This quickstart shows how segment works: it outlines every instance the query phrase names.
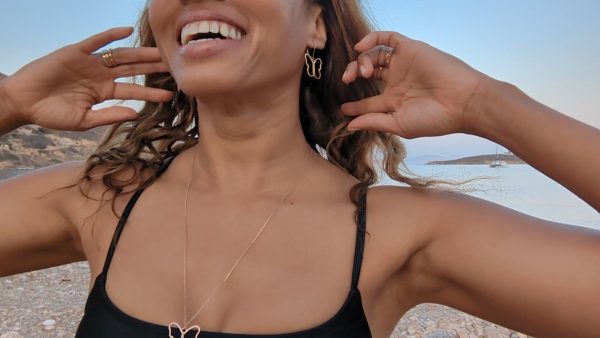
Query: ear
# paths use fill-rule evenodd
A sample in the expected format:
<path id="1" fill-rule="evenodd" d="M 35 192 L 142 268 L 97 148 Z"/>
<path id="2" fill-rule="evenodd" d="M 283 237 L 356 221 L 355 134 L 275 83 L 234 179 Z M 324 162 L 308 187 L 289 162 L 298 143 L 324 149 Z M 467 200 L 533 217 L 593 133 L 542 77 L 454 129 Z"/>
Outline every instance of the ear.
<path id="1" fill-rule="evenodd" d="M 325 23 L 324 14 L 324 10 L 322 6 L 315 4 L 310 6 L 309 13 L 309 20 L 310 25 L 308 38 L 307 45 L 311 48 L 324 49 L 326 45 L 327 41 L 327 29 Z"/>

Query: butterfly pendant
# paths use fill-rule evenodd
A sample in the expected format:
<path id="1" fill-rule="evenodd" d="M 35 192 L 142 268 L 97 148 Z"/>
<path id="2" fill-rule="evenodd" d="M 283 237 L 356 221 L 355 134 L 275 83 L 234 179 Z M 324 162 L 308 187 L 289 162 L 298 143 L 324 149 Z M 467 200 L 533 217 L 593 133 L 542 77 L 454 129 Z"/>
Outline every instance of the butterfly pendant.
<path id="1" fill-rule="evenodd" d="M 177 323 L 173 322 L 171 323 L 170 323 L 168 327 L 169 331 L 169 338 L 185 338 L 186 334 L 190 331 L 196 329 L 197 333 L 195 334 L 194 338 L 198 338 L 200 334 L 201 330 L 199 326 L 197 325 L 187 328 L 181 328 L 181 326 Z M 173 330 L 176 330 L 175 329 L 179 330 L 181 336 L 177 337 L 173 336 Z"/>
<path id="2" fill-rule="evenodd" d="M 317 79 L 321 79 L 322 63 L 322 59 L 320 58 L 314 58 L 314 49 L 313 51 L 313 55 L 310 55 L 308 51 L 305 54 L 305 61 L 307 68 L 307 74 L 311 77 Z"/>

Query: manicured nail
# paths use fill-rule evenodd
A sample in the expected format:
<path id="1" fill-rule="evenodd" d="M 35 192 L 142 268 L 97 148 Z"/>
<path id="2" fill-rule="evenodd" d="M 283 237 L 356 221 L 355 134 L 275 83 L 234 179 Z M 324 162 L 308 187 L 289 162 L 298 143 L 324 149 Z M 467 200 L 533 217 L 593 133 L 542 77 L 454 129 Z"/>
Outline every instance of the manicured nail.
<path id="1" fill-rule="evenodd" d="M 348 75 L 348 71 L 347 70 L 343 73 L 342 80 L 346 79 L 347 75 Z"/>
<path id="2" fill-rule="evenodd" d="M 361 65 L 360 68 L 361 75 L 364 77 L 366 77 L 367 69 L 364 65 Z"/>

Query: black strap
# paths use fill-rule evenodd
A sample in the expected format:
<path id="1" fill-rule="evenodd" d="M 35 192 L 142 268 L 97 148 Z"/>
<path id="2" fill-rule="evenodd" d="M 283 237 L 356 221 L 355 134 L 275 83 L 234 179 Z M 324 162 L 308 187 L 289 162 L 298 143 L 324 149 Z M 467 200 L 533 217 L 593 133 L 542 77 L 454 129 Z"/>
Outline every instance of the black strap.
<path id="1" fill-rule="evenodd" d="M 356 237 L 354 259 L 352 277 L 352 282 L 351 286 L 353 290 L 357 289 L 363 257 L 364 250 L 365 244 L 366 220 L 366 216 L 367 196 L 368 187 L 361 191 L 362 192 L 359 198 L 359 205 L 357 219 L 357 233 Z"/>
<path id="2" fill-rule="evenodd" d="M 109 249 L 107 254 L 102 272 L 102 274 L 106 274 L 109 268 L 115 249 L 124 227 L 131 212 L 133 208 L 140 196 L 146 188 L 144 188 L 135 192 L 128 202 L 124 211 L 115 230 Z M 164 160 L 164 161 L 159 168 L 156 174 L 156 178 L 160 177 L 160 176 L 168 167 L 176 156 L 177 155 L 173 155 Z"/>

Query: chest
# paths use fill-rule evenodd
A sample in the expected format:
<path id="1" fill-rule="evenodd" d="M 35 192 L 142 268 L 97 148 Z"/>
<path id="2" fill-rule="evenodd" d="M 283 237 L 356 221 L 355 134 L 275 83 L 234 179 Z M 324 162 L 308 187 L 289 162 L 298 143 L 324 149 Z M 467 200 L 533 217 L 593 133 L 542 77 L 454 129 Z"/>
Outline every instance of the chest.
<path id="1" fill-rule="evenodd" d="M 319 326 L 336 314 L 346 301 L 350 290 L 355 257 L 357 226 L 354 219 L 355 205 L 333 202 L 328 204 L 291 201 L 281 207 L 264 228 L 252 246 L 248 246 L 263 226 L 271 210 L 269 203 L 243 204 L 233 207 L 224 202 L 198 196 L 187 213 L 188 224 L 186 238 L 184 209 L 181 204 L 157 194 L 143 194 L 128 217 L 114 252 L 106 278 L 106 294 L 119 309 L 131 316 L 153 323 L 183 322 L 184 292 L 187 319 L 196 315 L 193 322 L 203 324 L 203 328 L 216 332 L 272 333 L 293 332 Z M 367 215 L 367 236 L 359 283 L 364 310 L 375 338 L 381 332 L 391 331 L 403 312 L 392 299 L 397 292 L 390 282 L 392 264 L 382 264 L 384 253 L 372 244 L 382 240 L 377 225 L 368 222 L 379 218 Z M 82 240 L 90 262 L 92 282 L 102 269 L 118 220 L 106 210 L 98 214 L 94 221 L 95 233 L 82 231 Z M 186 248 L 186 274 L 184 291 L 184 248 Z M 240 260 L 228 279 L 222 283 L 239 258 Z"/>

